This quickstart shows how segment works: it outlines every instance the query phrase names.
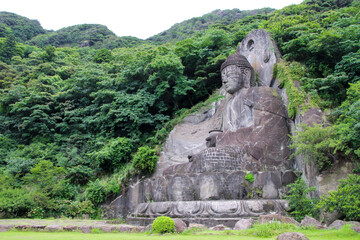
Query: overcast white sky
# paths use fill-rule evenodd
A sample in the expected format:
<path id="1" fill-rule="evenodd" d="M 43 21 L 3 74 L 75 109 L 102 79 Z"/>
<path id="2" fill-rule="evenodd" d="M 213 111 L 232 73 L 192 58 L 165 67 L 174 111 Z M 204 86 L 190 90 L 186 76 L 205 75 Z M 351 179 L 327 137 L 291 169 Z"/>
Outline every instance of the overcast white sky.
<path id="1" fill-rule="evenodd" d="M 237 8 L 241 10 L 249 10 L 267 7 L 278 9 L 288 5 L 301 3 L 304 0 L 198 0 L 111 0 L 11 0 L 0 0 L 0 11 L 12 12 L 25 17 L 38 20 L 44 29 L 51 30 L 56 30 L 73 25 L 86 23 L 93 24 L 101 24 L 106 26 L 118 36 L 134 36 L 143 39 L 147 38 L 168 29 L 175 24 L 194 17 L 198 17 L 217 9 L 230 9 Z"/>

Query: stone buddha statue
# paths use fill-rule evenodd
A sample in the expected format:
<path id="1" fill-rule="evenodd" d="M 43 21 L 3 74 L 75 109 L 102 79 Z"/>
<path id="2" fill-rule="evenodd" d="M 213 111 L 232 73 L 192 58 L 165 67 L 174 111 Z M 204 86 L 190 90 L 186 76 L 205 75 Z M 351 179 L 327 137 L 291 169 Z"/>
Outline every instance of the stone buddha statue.
<path id="1" fill-rule="evenodd" d="M 212 225 L 216 218 L 221 221 L 243 217 L 255 217 L 266 213 L 273 212 L 284 214 L 287 207 L 287 201 L 280 199 L 288 184 L 294 182 L 296 177 L 292 170 L 292 164 L 289 159 L 290 152 L 288 146 L 290 133 L 286 108 L 277 88 L 277 80 L 271 77 L 274 65 L 279 55 L 275 43 L 271 41 L 270 35 L 263 30 L 255 30 L 242 41 L 237 53 L 229 56 L 221 66 L 221 73 L 223 88 L 226 92 L 225 97 L 217 107 L 200 111 L 200 115 L 189 116 L 187 120 L 176 126 L 169 136 L 165 145 L 162 160 L 158 163 L 157 172 L 153 177 L 140 181 L 130 188 L 126 196 L 117 200 L 132 211 L 131 215 L 137 221 L 162 215 L 185 219 L 189 222 L 203 219 Z M 185 157 L 190 154 L 189 158 Z"/>
<path id="2" fill-rule="evenodd" d="M 280 96 L 274 88 L 262 86 L 256 88 L 255 75 L 254 70 L 246 58 L 238 53 L 235 53 L 227 58 L 221 67 L 221 72 L 223 87 L 227 93 L 225 98 L 212 119 L 212 129 L 210 129 L 210 136 L 206 139 L 208 148 L 195 155 L 189 156 L 189 161 L 199 161 L 204 163 L 200 165 L 207 166 L 209 161 L 212 162 L 213 156 L 217 154 L 220 164 L 212 164 L 214 168 L 219 167 L 224 167 L 229 166 L 229 170 L 266 171 L 284 170 L 289 168 L 290 164 L 289 160 L 288 137 L 289 131 L 287 123 L 287 116 L 286 109 Z M 205 167 L 208 172 L 210 167 Z M 224 166 L 220 166 L 222 162 Z"/>
<path id="3" fill-rule="evenodd" d="M 290 152 L 288 147 L 289 141 L 289 133 L 287 113 L 282 98 L 274 88 L 266 86 L 256 86 L 254 69 L 243 55 L 236 53 L 227 58 L 221 67 L 222 84 L 227 94 L 211 119 L 210 136 L 206 138 L 207 148 L 195 154 L 188 156 L 189 162 L 170 166 L 163 171 L 163 175 L 167 180 L 162 180 L 168 187 L 168 194 L 172 200 L 223 199 L 246 199 L 250 188 L 246 187 L 245 178 L 246 172 L 251 172 L 255 177 L 254 186 L 263 189 L 262 198 L 278 198 L 280 189 L 288 183 L 286 174 L 290 175 L 291 182 L 294 174 L 289 172 L 292 165 L 289 159 Z M 197 192 L 193 199 L 191 192 Z"/>
<path id="4" fill-rule="evenodd" d="M 248 88 L 255 86 L 255 74 L 253 69 L 245 57 L 239 54 L 232 54 L 221 66 L 221 74 L 223 86 L 228 95 L 226 99 L 226 103 L 223 103 L 214 118 L 212 126 L 214 128 L 209 132 L 210 136 L 206 139 L 207 143 L 207 147 L 216 147 L 216 135 L 221 132 L 234 131 L 238 129 L 238 128 L 250 126 L 252 123 L 251 102 L 244 103 L 242 98 L 235 97 L 241 92 L 241 89 Z"/>

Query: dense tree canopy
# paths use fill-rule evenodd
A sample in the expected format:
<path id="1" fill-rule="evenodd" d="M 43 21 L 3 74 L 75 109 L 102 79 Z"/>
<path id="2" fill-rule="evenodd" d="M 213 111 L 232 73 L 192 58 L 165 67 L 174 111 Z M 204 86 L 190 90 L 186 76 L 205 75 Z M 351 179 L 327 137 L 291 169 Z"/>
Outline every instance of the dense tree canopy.
<path id="1" fill-rule="evenodd" d="M 9 28 L 11 28 L 14 33 L 15 36 L 17 41 L 21 42 L 25 42 L 40 34 L 44 34 L 46 31 L 40 24 L 37 20 L 31 20 L 25 17 L 20 16 L 16 14 L 7 12 L 0 12 L 0 37 L 3 37 L 4 30 L 8 27 Z"/>
<path id="2" fill-rule="evenodd" d="M 248 10 L 242 11 L 238 9 L 226 10 L 215 10 L 212 12 L 204 15 L 200 17 L 195 17 L 193 18 L 174 25 L 169 29 L 165 31 L 146 39 L 152 43 L 162 44 L 168 42 L 175 42 L 186 39 L 197 34 L 202 32 L 207 29 L 210 25 L 216 24 L 224 28 L 227 25 L 232 24 L 239 20 L 248 16 L 259 14 L 267 14 L 275 10 L 274 9 L 268 8 L 262 8 L 264 9 Z"/>

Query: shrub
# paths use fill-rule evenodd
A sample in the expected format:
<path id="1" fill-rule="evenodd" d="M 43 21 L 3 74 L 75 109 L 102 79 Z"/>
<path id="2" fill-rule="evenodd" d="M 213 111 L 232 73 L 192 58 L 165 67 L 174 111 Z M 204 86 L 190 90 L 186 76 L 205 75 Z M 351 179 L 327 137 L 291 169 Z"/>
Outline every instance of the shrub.
<path id="1" fill-rule="evenodd" d="M 44 208 L 37 206 L 35 207 L 33 207 L 28 213 L 28 217 L 33 218 L 40 218 L 42 219 L 46 217 L 46 213 L 44 209 Z"/>
<path id="2" fill-rule="evenodd" d="M 332 212 L 336 210 L 340 213 L 344 214 L 347 220 L 360 221 L 360 175 L 350 175 L 345 179 L 339 180 L 340 184 L 337 191 L 330 191 L 328 196 L 324 196 L 319 202 L 318 206 L 328 212 Z"/>
<path id="3" fill-rule="evenodd" d="M 175 232 L 175 225 L 174 221 L 170 217 L 164 216 L 160 216 L 153 221 L 152 228 L 153 232 L 162 234 L 165 233 L 170 233 Z"/>
<path id="4" fill-rule="evenodd" d="M 98 151 L 96 151 L 90 154 L 91 159 L 99 164 L 101 168 L 107 171 L 112 171 L 117 168 L 119 168 L 126 163 L 130 161 L 131 157 L 132 149 L 133 146 L 129 139 L 120 137 L 118 138 L 112 139 L 107 143 Z"/>
<path id="5" fill-rule="evenodd" d="M 295 131 L 295 135 L 291 136 L 292 144 L 289 148 L 296 149 L 296 152 L 291 156 L 303 154 L 305 161 L 314 161 L 319 171 L 320 172 L 327 169 L 331 166 L 332 162 L 335 158 L 335 154 L 337 150 L 342 150 L 342 146 L 341 142 L 338 138 L 334 129 L 332 126 L 324 127 L 315 123 L 314 126 L 309 126 L 305 124 L 301 124 L 299 130 Z"/>
<path id="6" fill-rule="evenodd" d="M 81 201 L 62 200 L 58 200 L 57 202 L 58 206 L 58 213 L 67 217 L 72 217 L 72 218 L 76 217 L 80 217 L 84 214 L 86 214 L 93 215 L 95 212 L 95 208 L 91 201 L 86 200 L 86 201 L 79 202 Z"/>
<path id="7" fill-rule="evenodd" d="M 144 147 L 140 147 L 135 155 L 133 159 L 133 164 L 134 168 L 143 174 L 149 174 L 153 172 L 155 170 L 158 159 L 158 157 L 155 149 L 151 149 L 150 147 L 146 146 Z"/>
<path id="8" fill-rule="evenodd" d="M 249 173 L 247 173 L 246 177 L 245 175 L 245 180 L 249 181 L 251 184 L 254 180 L 254 178 L 253 174 Z"/>
<path id="9" fill-rule="evenodd" d="M 1 134 L 0 135 L 0 164 L 4 164 L 5 163 L 5 159 L 8 154 L 8 152 L 13 151 L 11 150 L 15 148 L 15 142 L 11 139 Z M 2 110 L 0 103 L 0 114 Z M 1 80 L 0 81 L 0 86 L 1 84 Z M 1 79 L 1 75 L 0 78 Z"/>
<path id="10" fill-rule="evenodd" d="M 309 193 L 316 190 L 316 188 L 314 187 L 310 187 L 310 189 L 302 178 L 299 178 L 293 183 L 286 186 L 291 188 L 290 189 L 285 197 L 289 202 L 290 213 L 296 220 L 300 222 L 307 215 L 312 217 L 316 217 L 317 213 L 318 212 L 314 209 L 315 205 L 316 199 L 312 199 L 309 197 Z"/>
<path id="11" fill-rule="evenodd" d="M 93 59 L 94 62 L 99 63 L 105 62 L 109 62 L 113 59 L 111 51 L 107 50 L 109 49 L 104 48 L 99 50 L 98 50 L 95 55 Z"/>
<path id="12" fill-rule="evenodd" d="M 6 217 L 24 217 L 35 205 L 33 199 L 27 190 L 23 188 L 10 188 L 6 189 L 2 189 L 2 191 L 0 191 L 0 212 L 4 213 Z"/>
<path id="13" fill-rule="evenodd" d="M 90 200 L 93 204 L 97 206 L 98 205 L 104 201 L 106 196 L 107 196 L 106 190 L 102 184 L 101 183 L 99 179 L 95 180 L 97 181 L 91 181 L 88 185 L 85 191 L 85 195 L 87 200 Z"/>
<path id="14" fill-rule="evenodd" d="M 35 165 L 35 161 L 31 159 L 16 158 L 12 158 L 7 161 L 7 172 L 8 172 L 14 176 L 18 175 L 19 179 L 20 178 L 24 176 L 28 173 L 29 173 L 31 168 Z"/>
<path id="15" fill-rule="evenodd" d="M 45 196 L 54 197 L 59 197 L 69 195 L 68 191 L 67 180 L 65 180 L 66 170 L 61 167 L 56 167 L 52 162 L 45 160 L 38 162 L 33 168 L 30 169 L 30 173 L 26 174 L 23 178 L 24 183 L 30 187 L 35 189 L 39 192 L 43 192 Z"/>

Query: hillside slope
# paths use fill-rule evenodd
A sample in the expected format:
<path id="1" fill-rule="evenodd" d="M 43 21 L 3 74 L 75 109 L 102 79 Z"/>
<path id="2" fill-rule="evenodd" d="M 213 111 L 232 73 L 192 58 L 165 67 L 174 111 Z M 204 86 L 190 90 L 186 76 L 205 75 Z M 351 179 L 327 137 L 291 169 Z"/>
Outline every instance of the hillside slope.
<path id="1" fill-rule="evenodd" d="M 4 37 L 4 32 L 6 27 L 10 27 L 12 30 L 18 42 L 23 42 L 27 41 L 36 36 L 40 34 L 44 34 L 46 31 L 40 24 L 37 20 L 31 20 L 27 18 L 13 13 L 7 12 L 0 12 L 0 37 Z"/>
<path id="2" fill-rule="evenodd" d="M 250 16 L 257 14 L 267 14 L 275 10 L 270 8 L 263 8 L 261 9 L 242 11 L 238 9 L 226 10 L 215 10 L 210 13 L 204 15 L 200 17 L 195 17 L 190 19 L 174 25 L 169 29 L 164 31 L 149 38 L 147 40 L 153 43 L 157 43 L 174 42 L 182 40 L 190 37 L 200 31 L 207 29 L 211 25 L 217 23 L 227 25 L 234 23 L 239 20 L 245 17 Z"/>
<path id="3" fill-rule="evenodd" d="M 81 24 L 63 28 L 54 32 L 48 33 L 41 35 L 35 37 L 28 42 L 29 44 L 34 45 L 41 47 L 48 45 L 52 45 L 56 47 L 86 47 L 103 48 L 107 48 L 111 49 L 119 47 L 129 47 L 137 45 L 144 42 L 138 38 L 132 37 L 118 37 L 104 25 L 96 24 Z"/>

